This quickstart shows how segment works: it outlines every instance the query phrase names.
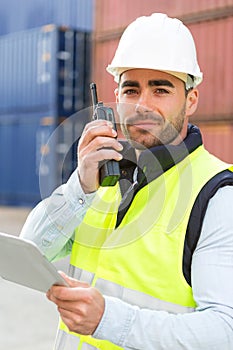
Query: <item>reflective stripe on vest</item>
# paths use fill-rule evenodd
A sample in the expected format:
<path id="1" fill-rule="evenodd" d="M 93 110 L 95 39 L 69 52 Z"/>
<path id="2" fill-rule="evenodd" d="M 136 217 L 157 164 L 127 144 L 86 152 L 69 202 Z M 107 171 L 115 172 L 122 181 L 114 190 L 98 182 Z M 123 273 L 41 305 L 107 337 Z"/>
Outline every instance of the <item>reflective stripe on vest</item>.
<path id="1" fill-rule="evenodd" d="M 66 332 L 60 329 L 57 334 L 54 350 L 70 350 L 70 349 L 74 350 L 78 350 L 78 349 L 80 342 L 80 338 L 76 336 Z"/>
<path id="2" fill-rule="evenodd" d="M 175 304 L 155 298 L 145 293 L 140 292 L 129 288 L 126 288 L 116 283 L 100 278 L 98 278 L 94 284 L 97 289 L 101 291 L 104 295 L 108 296 L 112 296 L 120 299 L 132 305 L 136 305 L 142 308 L 146 308 L 159 311 L 160 310 L 166 311 L 172 313 L 186 313 L 191 312 L 195 309 L 191 307 L 187 307 Z M 69 270 L 70 276 L 93 285 L 94 274 L 88 271 L 82 270 L 71 265 Z"/>
<path id="3" fill-rule="evenodd" d="M 110 341 L 105 341 L 96 339 L 90 336 L 84 336 L 80 335 L 76 336 L 75 333 L 69 333 L 68 329 L 62 321 L 60 321 L 60 328 L 57 335 L 57 339 L 55 346 L 53 350 L 91 350 L 95 349 L 102 350 L 122 350 L 122 348 L 109 342 Z M 75 340 L 74 338 L 76 338 L 76 342 Z"/>
<path id="4" fill-rule="evenodd" d="M 97 348 L 87 343 L 83 343 L 81 349 L 84 350 L 90 350 L 97 349 Z"/>
<path id="5" fill-rule="evenodd" d="M 81 344 L 80 338 L 66 332 L 62 330 L 59 330 L 54 348 L 54 350 L 80 350 L 90 350 L 99 349 L 94 346 L 85 342 L 84 342 Z"/>

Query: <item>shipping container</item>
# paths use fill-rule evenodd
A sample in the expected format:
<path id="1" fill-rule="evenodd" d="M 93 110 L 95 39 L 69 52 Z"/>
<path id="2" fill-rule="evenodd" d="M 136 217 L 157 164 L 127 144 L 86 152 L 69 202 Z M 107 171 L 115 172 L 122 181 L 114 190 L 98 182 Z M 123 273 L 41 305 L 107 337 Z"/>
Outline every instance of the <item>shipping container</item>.
<path id="1" fill-rule="evenodd" d="M 90 74 L 87 73 L 87 68 L 90 69 L 91 51 L 86 51 L 86 39 L 89 46 L 89 33 L 82 31 L 78 31 L 65 28 L 61 28 L 53 25 L 50 25 L 30 30 L 14 33 L 0 37 L 0 113 L 10 113 L 32 111 L 45 111 L 57 108 L 59 116 L 67 116 L 84 107 L 84 101 L 85 89 L 88 89 Z M 77 35 L 80 39 L 77 48 Z"/>
<path id="2" fill-rule="evenodd" d="M 190 1 L 180 0 L 172 1 L 150 0 L 143 1 L 139 0 L 133 0 L 121 1 L 120 6 L 118 1 L 112 0 L 97 0 L 95 3 L 95 31 L 100 40 L 104 40 L 118 36 L 119 37 L 126 26 L 139 16 L 145 15 L 149 15 L 153 12 L 159 12 L 166 13 L 170 16 L 184 19 L 186 23 L 190 22 L 194 22 L 225 17 L 233 14 L 233 0 L 208 0 Z"/>
<path id="3" fill-rule="evenodd" d="M 233 97 L 232 99 L 233 83 L 231 77 L 233 77 L 233 42 L 232 38 L 233 32 L 233 16 L 213 21 L 207 21 L 195 24 L 190 24 L 189 27 L 196 41 L 199 63 L 204 75 L 203 83 L 199 86 L 200 98 L 198 110 L 196 114 L 196 119 L 201 120 L 205 120 L 228 121 L 233 120 Z"/>
<path id="4" fill-rule="evenodd" d="M 204 138 L 209 149 L 226 161 L 232 162 L 232 141 L 233 103 L 232 93 L 233 87 L 232 79 L 233 73 L 233 43 L 232 39 L 233 27 L 233 0 L 202 0 L 194 2 L 181 0 L 171 1 L 147 0 L 149 1 L 131 0 L 123 2 L 120 7 L 114 0 L 97 0 L 95 12 L 96 14 L 93 41 L 93 78 L 97 84 L 100 99 L 106 103 L 115 101 L 114 90 L 117 86 L 111 75 L 106 72 L 106 67 L 111 62 L 120 38 L 126 26 L 139 16 L 148 15 L 154 12 L 164 12 L 170 16 L 179 18 L 190 28 L 196 43 L 199 63 L 204 74 L 204 80 L 199 87 L 200 95 L 199 105 L 195 115 L 191 118 L 191 122 L 202 125 L 204 129 Z M 221 148 L 221 142 L 225 146 Z"/>
<path id="5" fill-rule="evenodd" d="M 80 135 L 79 129 L 83 127 L 86 122 L 86 115 L 83 111 L 77 122 L 75 120 L 75 112 L 80 111 L 89 106 L 90 100 L 90 91 L 89 87 L 91 74 L 90 70 L 91 54 L 91 33 L 83 31 L 49 25 L 0 37 L 0 140 L 1 178 L 3 179 L 0 185 L 0 204 L 28 205 L 33 206 L 42 198 L 46 197 L 60 184 L 66 181 L 76 166 L 77 156 L 76 158 L 77 139 Z M 14 166 L 20 167 L 15 178 Z M 14 154 L 19 164 L 14 163 Z M 16 143 L 18 148 L 13 152 Z"/>
<path id="6" fill-rule="evenodd" d="M 171 2 L 151 1 L 143 2 L 130 0 L 118 7 L 113 1 L 100 0 L 96 4 L 96 22 L 94 38 L 93 65 L 93 75 L 94 79 L 99 85 L 99 94 L 101 99 L 107 102 L 115 99 L 113 92 L 116 86 L 111 76 L 106 71 L 106 67 L 111 61 L 118 44 L 121 35 L 125 27 L 136 17 L 142 15 L 147 15 L 153 12 L 165 12 L 172 16 L 176 16 L 184 21 L 190 29 L 195 39 L 197 48 L 199 62 L 204 75 L 204 80 L 200 87 L 200 102 L 196 117 L 199 120 L 219 120 L 232 120 L 233 108 L 232 90 L 233 84 L 229 77 L 233 76 L 233 67 L 231 63 L 233 59 L 233 43 L 232 39 L 233 25 L 233 0 L 198 1 L 194 3 L 182 1 Z M 221 90 L 217 89 L 221 84 Z"/>
<path id="7" fill-rule="evenodd" d="M 211 122 L 207 123 L 197 123 L 201 130 L 204 142 L 206 149 L 210 151 L 210 152 L 224 161 L 233 164 L 233 123 L 231 122 L 227 123 L 221 122 L 216 123 Z"/>
<path id="8" fill-rule="evenodd" d="M 93 12 L 94 0 L 19 0 L 0 0 L 0 35 L 4 35 L 9 33 L 26 30 L 37 27 L 49 24 L 54 24 L 59 26 L 63 26 L 86 31 L 91 31 L 93 27 Z"/>
<path id="9" fill-rule="evenodd" d="M 52 117 L 46 131 L 42 129 L 42 121 L 45 116 L 41 113 L 30 113 L 28 114 L 12 114 L 0 116 L 0 174 L 0 203 L 13 205 L 18 204 L 27 205 L 36 203 L 40 198 L 40 193 L 38 177 L 39 161 L 39 154 L 43 149 L 41 140 L 49 135 L 55 127 L 55 121 Z M 54 171 L 51 171 L 49 177 L 47 177 L 48 182 L 48 193 L 51 189 L 51 183 L 55 183 L 54 177 Z M 50 159 L 50 169 L 54 166 L 55 159 Z M 48 139 L 43 139 L 45 145 Z M 51 153 L 47 152 L 48 158 Z"/>
<path id="10" fill-rule="evenodd" d="M 57 116 L 56 111 L 51 110 L 46 113 L 42 112 L 26 113 L 20 113 L 0 115 L 0 205 L 34 206 L 42 199 L 50 195 L 55 188 L 67 181 L 72 172 L 77 166 L 76 162 L 77 142 L 87 121 L 90 120 L 90 109 L 86 109 L 62 120 Z"/>
<path id="11" fill-rule="evenodd" d="M 91 67 L 92 45 L 92 34 L 87 32 L 76 31 L 74 40 L 75 40 L 74 65 L 73 94 L 73 108 L 76 112 L 90 105 L 90 92 L 89 87 L 91 80 Z M 83 53 L 82 55 L 79 53 Z M 82 69 L 79 68 L 82 67 Z"/>

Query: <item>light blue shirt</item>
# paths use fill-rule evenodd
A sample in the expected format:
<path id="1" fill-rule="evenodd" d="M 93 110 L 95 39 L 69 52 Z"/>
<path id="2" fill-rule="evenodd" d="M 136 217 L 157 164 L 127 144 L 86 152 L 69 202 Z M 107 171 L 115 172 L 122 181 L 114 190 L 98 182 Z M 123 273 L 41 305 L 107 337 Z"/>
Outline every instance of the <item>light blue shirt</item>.
<path id="1" fill-rule="evenodd" d="M 204 220 L 200 238 L 192 258 L 192 285 L 194 298 L 198 306 L 194 312 L 186 314 L 173 314 L 163 311 L 154 311 L 146 309 L 142 309 L 124 302 L 119 299 L 105 296 L 105 311 L 101 321 L 94 334 L 96 338 L 108 340 L 126 349 L 161 350 L 233 350 L 233 186 L 227 186 L 218 190 L 214 197 L 210 200 Z M 84 195 L 79 183 L 77 174 L 75 171 L 68 182 L 57 189 L 51 197 L 39 203 L 37 207 L 32 210 L 22 230 L 21 236 L 34 241 L 44 253 L 50 261 L 54 261 L 69 254 L 71 249 L 73 232 L 82 220 L 95 194 Z"/>

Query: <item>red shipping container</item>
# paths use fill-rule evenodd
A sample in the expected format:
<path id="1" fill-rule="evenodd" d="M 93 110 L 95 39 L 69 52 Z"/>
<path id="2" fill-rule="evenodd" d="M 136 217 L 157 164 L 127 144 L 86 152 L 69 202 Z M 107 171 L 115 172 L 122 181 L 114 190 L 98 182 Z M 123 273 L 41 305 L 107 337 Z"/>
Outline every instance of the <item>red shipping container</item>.
<path id="1" fill-rule="evenodd" d="M 113 91 L 116 86 L 112 78 L 106 71 L 106 66 L 111 62 L 121 34 L 126 26 L 135 18 L 140 15 L 145 15 L 156 11 L 166 12 L 172 16 L 176 16 L 184 20 L 190 29 L 195 39 L 201 68 L 204 73 L 204 80 L 200 87 L 201 98 L 197 116 L 197 120 L 232 120 L 233 108 L 233 100 L 231 96 L 232 86 L 233 66 L 231 63 L 233 60 L 233 44 L 232 40 L 233 24 L 233 0 L 201 0 L 197 2 L 185 2 L 181 0 L 175 2 L 167 1 L 160 1 L 148 0 L 146 3 L 139 0 L 130 0 L 123 2 L 120 7 L 114 0 L 99 0 L 96 5 L 96 23 L 94 39 L 93 62 L 93 78 L 99 86 L 98 87 L 100 98 L 105 101 L 114 101 L 114 96 Z"/>
<path id="2" fill-rule="evenodd" d="M 193 21 L 197 22 L 197 18 L 209 18 L 214 16 L 221 17 L 223 12 L 229 16 L 232 10 L 233 0 L 206 0 L 192 1 L 178 0 L 174 1 L 166 0 L 163 1 L 159 0 L 148 0 L 144 1 L 138 0 L 129 0 L 120 2 L 113 0 L 98 0 L 96 3 L 95 31 L 100 34 L 106 32 L 119 32 L 138 16 L 149 15 L 153 12 L 162 12 L 166 13 L 170 16 L 184 18 L 188 21 Z"/>
<path id="3" fill-rule="evenodd" d="M 204 75 L 204 79 L 199 88 L 200 94 L 200 99 L 197 117 L 201 120 L 216 120 L 225 121 L 233 119 L 233 97 L 232 99 L 233 84 L 232 80 L 233 74 L 233 42 L 232 38 L 233 28 L 233 16 L 227 18 L 199 23 L 190 25 L 189 27 L 195 39 L 197 48 L 199 63 Z"/>
<path id="4" fill-rule="evenodd" d="M 204 74 L 204 80 L 199 88 L 200 92 L 200 99 L 198 109 L 191 121 L 194 123 L 201 125 L 208 149 L 226 161 L 233 162 L 232 150 L 233 130 L 232 132 L 233 110 L 232 85 L 233 67 L 233 44 L 232 40 L 233 24 L 233 0 L 201 0 L 194 2 L 181 0 L 173 1 L 165 1 L 149 0 L 145 1 L 137 0 L 129 0 L 122 2 L 120 6 L 115 0 L 99 0 L 96 4 L 96 22 L 94 38 L 93 63 L 93 76 L 98 86 L 98 91 L 100 99 L 107 103 L 115 100 L 113 92 L 116 86 L 111 75 L 106 72 L 106 67 L 111 61 L 121 35 L 126 26 L 137 17 L 143 15 L 148 15 L 154 12 L 164 12 L 173 17 L 177 17 L 184 21 L 190 29 L 194 37 L 197 47 L 199 63 Z"/>
<path id="5" fill-rule="evenodd" d="M 233 123 L 214 123 L 206 124 L 198 123 L 202 133 L 204 143 L 207 150 L 221 159 L 232 164 L 233 164 Z"/>

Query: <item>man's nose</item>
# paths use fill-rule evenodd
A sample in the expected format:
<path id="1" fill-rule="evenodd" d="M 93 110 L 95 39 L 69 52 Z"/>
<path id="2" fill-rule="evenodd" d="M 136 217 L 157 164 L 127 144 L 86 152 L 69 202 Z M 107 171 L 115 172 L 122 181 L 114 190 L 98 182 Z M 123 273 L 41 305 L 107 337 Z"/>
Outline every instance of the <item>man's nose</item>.
<path id="1" fill-rule="evenodd" d="M 141 114 L 148 113 L 152 111 L 150 110 L 149 107 L 142 105 L 138 103 L 137 105 L 136 103 L 135 109 L 136 113 Z"/>
<path id="2" fill-rule="evenodd" d="M 153 110 L 153 108 L 149 106 L 151 106 L 151 99 L 149 95 L 150 94 L 145 93 L 143 94 L 141 94 L 141 95 L 135 106 L 135 109 L 136 113 L 143 113 L 152 112 Z"/>

